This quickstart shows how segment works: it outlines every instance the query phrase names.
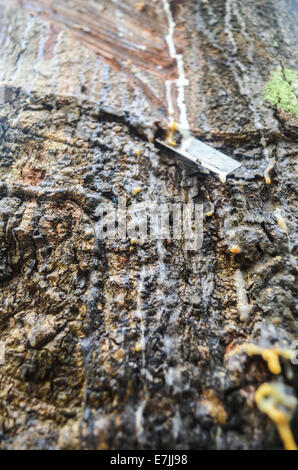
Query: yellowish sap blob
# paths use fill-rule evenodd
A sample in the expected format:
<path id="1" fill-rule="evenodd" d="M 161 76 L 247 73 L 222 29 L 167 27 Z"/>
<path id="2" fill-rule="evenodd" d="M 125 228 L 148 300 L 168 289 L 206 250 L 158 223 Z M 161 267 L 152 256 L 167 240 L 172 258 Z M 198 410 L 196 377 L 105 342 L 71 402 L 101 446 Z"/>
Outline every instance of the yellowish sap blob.
<path id="1" fill-rule="evenodd" d="M 255 394 L 255 400 L 258 407 L 261 411 L 267 414 L 276 425 L 280 436 L 286 450 L 298 450 L 290 427 L 290 421 L 297 405 L 297 399 L 286 391 L 284 384 L 276 382 L 264 383 L 258 388 Z"/>

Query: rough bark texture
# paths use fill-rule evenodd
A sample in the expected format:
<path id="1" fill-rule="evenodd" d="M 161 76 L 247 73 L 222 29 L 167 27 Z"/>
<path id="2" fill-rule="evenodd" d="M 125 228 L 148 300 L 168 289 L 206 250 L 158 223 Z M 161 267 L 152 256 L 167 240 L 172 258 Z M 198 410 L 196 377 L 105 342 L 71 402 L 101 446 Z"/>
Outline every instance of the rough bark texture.
<path id="1" fill-rule="evenodd" d="M 0 340 L 5 343 L 5 361 L 0 366 L 0 447 L 4 449 L 216 449 L 283 448 L 275 426 L 257 407 L 253 396 L 260 384 L 274 380 L 289 385 L 294 396 L 298 389 L 297 368 L 289 360 L 281 359 L 282 372 L 274 377 L 259 354 L 249 357 L 244 350 L 230 355 L 236 345 L 251 342 L 263 348 L 288 348 L 297 336 L 297 312 L 295 308 L 296 240 L 295 188 L 297 117 L 280 100 L 275 105 L 263 98 L 271 72 L 278 70 L 287 86 L 287 70 L 296 70 L 295 48 L 296 1 L 248 0 L 171 1 L 171 9 L 176 22 L 175 39 L 178 51 L 182 52 L 189 84 L 185 89 L 189 120 L 194 134 L 242 162 L 242 168 L 224 184 L 211 175 L 190 175 L 170 155 L 166 155 L 149 142 L 157 128 L 166 126 L 167 104 L 164 80 L 177 76 L 176 65 L 169 56 L 165 39 L 169 29 L 161 0 L 143 6 L 131 1 L 74 2 L 72 15 L 67 13 L 68 1 L 21 1 L 18 9 L 13 2 L 0 1 L 0 80 L 6 83 L 6 103 L 0 106 L 0 237 Z M 98 239 L 96 228 L 100 208 L 107 200 L 116 205 L 119 195 L 130 197 L 134 187 L 142 187 L 137 200 L 173 202 L 173 198 L 191 199 L 204 204 L 204 241 L 200 252 L 185 252 L 181 241 L 149 241 L 143 245 Z M 248 320 L 240 322 L 237 292 L 239 275 L 243 277 L 251 309 Z M 101 33 L 107 18 L 108 32 L 122 47 L 116 48 L 95 32 L 88 9 L 96 8 L 100 10 Z M 290 426 L 298 439 L 298 417 L 295 413 Z M 263 174 L 275 161 L 268 185 Z M 131 51 L 133 43 L 146 46 L 137 54 Z M 229 253 L 232 246 L 240 247 L 240 254 Z M 57 12 L 57 5 L 66 8 L 66 13 Z M 86 9 L 76 15 L 78 4 Z M 129 42 L 122 38 L 130 30 Z M 108 23 L 114 11 L 115 23 Z M 142 37 L 141 21 L 147 34 Z"/>

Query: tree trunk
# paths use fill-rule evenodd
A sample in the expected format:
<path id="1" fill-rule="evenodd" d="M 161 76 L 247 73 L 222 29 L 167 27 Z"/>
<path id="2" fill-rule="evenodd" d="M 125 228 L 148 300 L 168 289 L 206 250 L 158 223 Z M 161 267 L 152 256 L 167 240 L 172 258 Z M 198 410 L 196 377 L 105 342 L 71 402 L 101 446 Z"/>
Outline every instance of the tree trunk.
<path id="1" fill-rule="evenodd" d="M 294 439 L 298 437 L 298 417 L 295 407 L 298 387 L 294 340 L 297 336 L 295 267 L 297 216 L 295 212 L 295 142 L 298 127 L 296 42 L 297 6 L 296 0 L 239 0 L 75 1 L 25 0 L 16 2 L 0 0 L 0 80 L 4 84 L 0 109 L 0 166 L 1 171 L 0 230 L 0 449 L 260 449 L 290 447 L 289 441 L 279 438 L 280 422 L 274 423 L 254 393 L 267 382 L 273 395 L 278 390 L 275 406 L 290 424 Z M 192 201 L 203 206 L 203 241 L 201 249 L 186 251 L 183 239 L 148 240 L 103 238 L 99 229 L 105 207 L 116 207 L 122 196 L 131 208 L 136 202 L 172 204 Z M 215 175 L 196 169 L 191 171 L 173 154 L 158 148 L 153 137 L 164 134 L 170 121 L 187 122 L 194 136 L 243 163 L 223 184 Z"/>

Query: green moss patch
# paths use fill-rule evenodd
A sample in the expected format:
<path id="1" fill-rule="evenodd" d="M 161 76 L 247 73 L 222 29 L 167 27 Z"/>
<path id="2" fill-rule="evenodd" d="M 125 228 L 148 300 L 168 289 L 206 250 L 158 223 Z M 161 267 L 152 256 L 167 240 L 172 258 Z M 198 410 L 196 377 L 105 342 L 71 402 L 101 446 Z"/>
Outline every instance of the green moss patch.
<path id="1" fill-rule="evenodd" d="M 285 68 L 286 69 L 277 69 L 271 73 L 270 78 L 265 87 L 264 95 L 264 99 L 268 101 L 279 108 L 292 113 L 298 118 L 298 71 L 293 70 Z"/>

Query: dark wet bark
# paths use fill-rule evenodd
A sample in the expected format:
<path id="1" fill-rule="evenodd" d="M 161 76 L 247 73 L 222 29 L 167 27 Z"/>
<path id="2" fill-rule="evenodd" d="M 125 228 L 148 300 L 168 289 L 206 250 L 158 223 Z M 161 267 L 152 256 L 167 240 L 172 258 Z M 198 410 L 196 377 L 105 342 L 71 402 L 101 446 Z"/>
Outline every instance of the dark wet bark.
<path id="1" fill-rule="evenodd" d="M 135 7 L 135 2 L 122 0 L 118 18 L 103 38 L 95 34 L 88 10 L 92 2 L 83 1 L 86 11 L 60 14 L 51 4 L 67 7 L 68 2 L 23 1 L 20 9 L 0 1 L 0 80 L 5 82 L 6 100 L 0 107 L 0 237 L 0 340 L 5 346 L 5 361 L 0 366 L 0 446 L 4 449 L 190 449 L 238 449 L 283 448 L 274 423 L 256 407 L 254 393 L 262 383 L 275 381 L 289 386 L 289 397 L 297 394 L 297 366 L 281 357 L 281 373 L 274 374 L 260 354 L 249 356 L 243 349 L 233 354 L 235 346 L 250 342 L 259 346 L 260 350 L 278 347 L 288 351 L 297 334 L 295 267 L 297 215 L 295 211 L 297 118 L 282 98 L 275 104 L 265 99 L 266 84 L 274 72 L 281 73 L 281 87 L 288 86 L 288 70 L 296 71 L 296 1 L 171 1 L 172 12 L 176 22 L 175 39 L 178 54 L 182 52 L 189 85 L 185 88 L 188 117 L 193 134 L 242 162 L 242 167 L 223 184 L 216 177 L 198 172 L 194 175 L 150 142 L 158 128 L 166 128 L 168 107 L 165 80 L 177 77 L 177 66 L 169 54 L 165 38 L 169 31 L 162 0 Z M 173 198 L 192 199 L 204 205 L 204 237 L 202 250 L 185 252 L 181 240 L 148 241 L 142 245 L 125 241 L 101 240 L 97 233 L 98 214 L 106 202 L 116 205 L 120 195 L 132 199 L 133 188 L 141 188 L 137 200 L 173 202 Z M 101 31 L 116 9 L 117 2 L 99 1 Z M 142 46 L 135 55 L 122 34 L 133 31 L 132 44 Z M 249 304 L 248 318 L 243 320 L 242 296 L 244 288 Z M 290 426 L 298 439 L 298 420 L 295 412 Z M 119 49 L 109 42 L 111 35 L 122 45 Z M 297 86 L 290 83 L 294 101 Z M 172 100 L 176 104 L 176 91 L 172 86 Z M 147 35 L 142 37 L 141 18 Z M 32 13 L 37 5 L 42 11 Z"/>

